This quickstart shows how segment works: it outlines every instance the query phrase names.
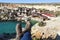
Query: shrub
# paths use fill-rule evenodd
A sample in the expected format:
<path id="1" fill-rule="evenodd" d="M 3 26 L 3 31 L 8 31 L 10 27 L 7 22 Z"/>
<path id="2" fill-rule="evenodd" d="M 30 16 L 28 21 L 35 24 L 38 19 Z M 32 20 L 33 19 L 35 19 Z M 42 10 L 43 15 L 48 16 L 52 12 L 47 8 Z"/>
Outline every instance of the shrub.
<path id="1" fill-rule="evenodd" d="M 41 22 L 40 21 L 38 25 L 41 26 L 45 26 L 47 24 L 42 21 Z"/>

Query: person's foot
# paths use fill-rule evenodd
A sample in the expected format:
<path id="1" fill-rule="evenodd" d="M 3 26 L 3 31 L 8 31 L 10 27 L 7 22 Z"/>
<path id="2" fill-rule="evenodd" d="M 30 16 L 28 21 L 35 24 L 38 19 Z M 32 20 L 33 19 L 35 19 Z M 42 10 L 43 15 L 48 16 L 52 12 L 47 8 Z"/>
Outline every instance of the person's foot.
<path id="1" fill-rule="evenodd" d="M 22 28 L 21 23 L 18 23 L 16 26 L 16 28 L 17 38 L 20 39 L 22 35 Z"/>

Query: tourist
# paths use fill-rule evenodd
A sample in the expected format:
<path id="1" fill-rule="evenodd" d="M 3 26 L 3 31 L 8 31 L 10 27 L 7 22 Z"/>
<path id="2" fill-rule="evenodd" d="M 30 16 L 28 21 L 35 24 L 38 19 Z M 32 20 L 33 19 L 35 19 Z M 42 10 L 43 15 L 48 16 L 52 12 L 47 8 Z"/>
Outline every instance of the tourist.
<path id="1" fill-rule="evenodd" d="M 24 31 L 22 31 L 22 29 L 21 24 L 17 24 L 16 29 L 17 37 L 16 35 L 16 40 L 32 40 L 31 35 L 31 26 L 29 18 L 26 22 L 25 20 L 26 24 L 26 26 Z"/>

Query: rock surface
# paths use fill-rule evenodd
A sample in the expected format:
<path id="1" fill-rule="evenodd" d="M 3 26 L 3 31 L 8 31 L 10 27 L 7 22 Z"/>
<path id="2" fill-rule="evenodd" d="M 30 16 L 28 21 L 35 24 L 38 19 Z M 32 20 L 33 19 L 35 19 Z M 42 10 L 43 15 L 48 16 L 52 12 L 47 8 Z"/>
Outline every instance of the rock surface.
<path id="1" fill-rule="evenodd" d="M 39 27 L 38 24 L 37 22 L 36 26 L 35 24 L 33 28 L 32 26 L 32 30 L 31 33 L 33 38 L 35 36 L 37 38 L 41 38 L 42 36 L 42 40 L 44 38 L 46 38 L 50 37 L 54 39 L 57 35 L 57 33 L 53 30 L 47 27 L 48 28 L 44 27 Z"/>
<path id="2" fill-rule="evenodd" d="M 52 37 L 50 38 L 55 39 L 58 33 L 60 36 L 60 17 L 57 17 L 51 20 L 45 21 L 46 22 L 46 26 L 42 27 L 38 26 L 38 23 L 35 24 L 32 28 L 31 32 L 32 36 L 36 36 L 38 38 L 42 38 L 40 37 L 45 38 Z"/>

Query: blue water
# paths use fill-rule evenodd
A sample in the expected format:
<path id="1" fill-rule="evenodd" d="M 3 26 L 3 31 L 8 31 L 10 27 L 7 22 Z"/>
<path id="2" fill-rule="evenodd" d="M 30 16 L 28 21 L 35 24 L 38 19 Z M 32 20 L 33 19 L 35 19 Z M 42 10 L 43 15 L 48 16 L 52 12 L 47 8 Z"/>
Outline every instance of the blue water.
<path id="1" fill-rule="evenodd" d="M 2 21 L 4 22 L 0 22 L 0 34 L 3 33 L 11 33 L 15 32 L 15 28 L 17 23 L 20 23 L 16 21 Z M 22 23 L 22 27 L 25 27 L 25 23 L 23 21 Z"/>
<path id="2" fill-rule="evenodd" d="M 0 34 L 5 33 L 15 33 L 16 24 L 20 22 L 14 21 L 3 21 L 1 22 L 0 23 Z M 22 27 L 24 28 L 26 23 L 24 22 L 22 22 Z M 31 24 L 33 25 L 37 22 L 32 22 L 31 20 Z"/>

